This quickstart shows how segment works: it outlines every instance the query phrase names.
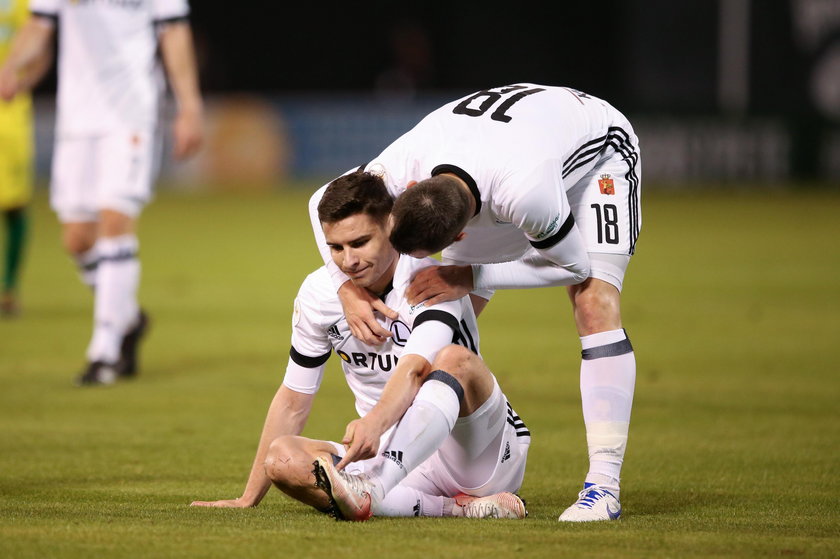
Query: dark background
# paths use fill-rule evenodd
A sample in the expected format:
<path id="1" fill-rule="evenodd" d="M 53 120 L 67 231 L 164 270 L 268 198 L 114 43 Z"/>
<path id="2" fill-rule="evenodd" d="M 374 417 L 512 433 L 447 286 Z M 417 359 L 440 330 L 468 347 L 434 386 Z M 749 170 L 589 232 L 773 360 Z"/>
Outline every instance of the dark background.
<path id="1" fill-rule="evenodd" d="M 208 92 L 257 91 L 280 93 L 314 91 L 362 91 L 400 87 L 399 73 L 410 75 L 415 90 L 470 90 L 522 81 L 572 86 L 607 98 L 626 111 L 717 112 L 719 14 L 723 0 L 624 0 L 606 0 L 598 2 L 512 2 L 468 3 L 425 1 L 408 3 L 378 2 L 327 4 L 316 2 L 296 3 L 293 8 L 266 3 L 239 3 L 234 13 L 227 2 L 193 1 L 192 18 L 199 54 L 203 86 Z M 750 17 L 749 110 L 756 113 L 817 114 L 808 92 L 808 78 L 814 64 L 829 46 L 840 43 L 840 24 L 809 49 L 795 42 L 792 13 L 799 0 L 748 1 Z"/>

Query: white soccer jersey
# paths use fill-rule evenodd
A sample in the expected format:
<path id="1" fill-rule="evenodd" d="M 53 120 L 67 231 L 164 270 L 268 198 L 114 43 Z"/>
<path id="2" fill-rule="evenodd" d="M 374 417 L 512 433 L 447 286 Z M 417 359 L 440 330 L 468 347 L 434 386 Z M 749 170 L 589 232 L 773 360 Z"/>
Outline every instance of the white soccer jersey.
<path id="1" fill-rule="evenodd" d="M 381 325 L 394 335 L 379 346 L 367 345 L 352 336 L 337 293 L 327 270 L 324 266 L 308 276 L 302 285 L 295 301 L 290 357 L 284 381 L 285 385 L 295 391 L 312 394 L 319 388 L 326 362 L 333 350 L 341 358 L 346 380 L 355 396 L 356 411 L 362 416 L 369 412 L 380 398 L 383 389 L 401 356 L 407 354 L 418 354 L 432 362 L 437 352 L 450 343 L 459 344 L 479 353 L 479 338 L 475 316 L 468 298 L 427 307 L 423 304 L 413 307 L 407 303 L 404 293 L 413 275 L 422 268 L 440 263 L 430 258 L 420 260 L 401 255 L 392 282 L 393 287 L 384 297 L 385 304 L 399 313 L 399 318 L 395 321 L 377 314 Z M 422 325 L 425 331 L 417 329 Z"/>
<path id="2" fill-rule="evenodd" d="M 475 197 L 477 213 L 465 228 L 466 237 L 443 251 L 444 262 L 489 264 L 541 257 L 532 249 L 538 249 L 554 263 L 562 259 L 563 255 L 545 253 L 567 236 L 585 216 L 572 215 L 569 199 L 578 200 L 585 189 L 598 186 L 591 174 L 610 158 L 626 160 L 615 180 L 628 184 L 627 195 L 620 203 L 628 216 L 622 227 L 620 244 L 597 243 L 594 230 L 582 243 L 568 242 L 575 259 L 582 251 L 632 254 L 639 226 L 638 210 L 638 141 L 629 122 L 620 112 L 605 101 L 570 88 L 523 83 L 478 92 L 447 104 L 429 114 L 412 129 L 396 140 L 363 169 L 381 175 L 393 197 L 399 196 L 411 181 L 420 181 L 440 173 L 454 173 L 467 183 Z M 338 286 L 348 279 L 328 264 Z M 495 287 L 517 287 L 514 277 L 510 286 L 501 281 Z M 554 283 L 564 285 L 582 280 L 564 280 Z M 519 275 L 531 273 L 526 265 Z M 319 247 L 326 261 L 325 245 Z M 323 245 L 316 226 L 316 239 Z M 313 225 L 317 225 L 317 215 L 313 215 Z M 528 280 L 522 280 L 522 286 L 528 286 Z M 538 280 L 529 286 L 541 285 Z"/>
<path id="3" fill-rule="evenodd" d="M 187 0 L 31 0 L 30 9 L 33 14 L 58 20 L 60 26 L 59 41 L 57 121 L 57 134 L 74 136 L 95 135 L 112 130 L 139 127 L 149 131 L 157 120 L 159 101 L 164 82 L 157 54 L 158 41 L 155 24 L 185 18 L 189 12 Z"/>
<path id="4" fill-rule="evenodd" d="M 368 171 L 384 173 L 386 184 L 394 196 L 399 195 L 410 181 L 418 181 L 443 172 L 453 172 L 468 183 L 476 199 L 478 212 L 466 229 L 468 242 L 474 241 L 473 249 L 464 252 L 475 263 L 503 262 L 519 258 L 533 245 L 547 244 L 562 231 L 570 213 L 565 190 L 573 186 L 609 152 L 631 149 L 633 131 L 625 117 L 605 101 L 568 88 L 544 86 L 526 83 L 483 91 L 452 102 L 432 112 L 411 130 L 395 141 L 365 167 Z M 501 246 L 507 247 L 505 252 L 498 252 Z"/>

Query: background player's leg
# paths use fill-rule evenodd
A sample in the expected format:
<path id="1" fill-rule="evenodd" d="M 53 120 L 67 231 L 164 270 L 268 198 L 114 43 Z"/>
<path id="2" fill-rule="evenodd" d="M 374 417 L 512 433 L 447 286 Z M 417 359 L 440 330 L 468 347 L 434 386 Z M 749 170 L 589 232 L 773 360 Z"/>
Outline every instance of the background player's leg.
<path id="1" fill-rule="evenodd" d="M 23 255 L 25 247 L 27 230 L 27 217 L 24 207 L 10 209 L 5 211 L 6 237 L 5 263 L 4 270 L 2 299 L 0 299 L 0 313 L 9 316 L 18 313 L 17 289 Z"/>
<path id="2" fill-rule="evenodd" d="M 62 224 L 62 242 L 65 249 L 73 258 L 78 270 L 80 280 L 91 289 L 95 289 L 98 266 L 98 260 L 95 249 L 97 226 L 96 221 L 86 221 L 84 222 L 68 222 Z"/>
<path id="3" fill-rule="evenodd" d="M 123 337 L 136 321 L 139 315 L 137 297 L 140 275 L 140 264 L 138 258 L 138 242 L 134 232 L 134 219 L 129 216 L 113 210 L 104 210 L 100 212 L 99 233 L 95 248 L 99 264 L 96 275 L 96 281 L 93 336 L 89 345 L 87 355 L 90 362 L 101 362 L 115 367 L 120 357 L 120 350 Z"/>

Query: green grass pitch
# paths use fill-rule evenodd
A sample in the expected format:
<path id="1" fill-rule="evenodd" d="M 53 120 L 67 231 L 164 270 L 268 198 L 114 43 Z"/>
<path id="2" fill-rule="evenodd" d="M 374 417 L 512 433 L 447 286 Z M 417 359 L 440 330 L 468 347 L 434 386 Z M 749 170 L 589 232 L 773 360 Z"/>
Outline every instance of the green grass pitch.
<path id="1" fill-rule="evenodd" d="M 24 312 L 18 319 L 0 321 L 0 558 L 79 557 L 524 557 L 840 557 L 840 250 L 840 195 L 835 191 L 651 191 L 645 194 L 642 234 L 626 280 L 622 314 L 639 362 L 635 402 L 623 479 L 623 519 L 615 523 L 560 525 L 555 518 L 578 492 L 587 464 L 578 388 L 579 345 L 563 289 L 500 292 L 480 320 L 484 356 L 534 435 L 523 493 L 531 514 L 524 522 L 441 519 L 376 519 L 364 524 L 338 523 L 272 491 L 256 510 L 189 509 L 191 500 L 237 497 L 244 486 L 267 405 L 282 377 L 288 355 L 292 301 L 302 278 L 320 264 L 308 225 L 304 189 L 247 194 L 163 192 L 144 214 L 140 230 L 143 273 L 141 300 L 154 319 L 137 380 L 105 388 L 81 389 L 73 386 L 90 332 L 90 297 L 60 247 L 56 222 L 41 192 L 32 207 L 33 227 L 23 285 Z M 333 361 L 304 435 L 337 440 L 353 415 L 350 393 Z"/>

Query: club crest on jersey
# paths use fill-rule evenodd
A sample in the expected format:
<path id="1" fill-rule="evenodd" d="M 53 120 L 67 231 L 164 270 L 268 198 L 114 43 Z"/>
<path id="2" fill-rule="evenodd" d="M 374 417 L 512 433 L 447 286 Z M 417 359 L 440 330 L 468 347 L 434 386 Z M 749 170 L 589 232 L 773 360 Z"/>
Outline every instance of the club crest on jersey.
<path id="1" fill-rule="evenodd" d="M 398 320 L 392 322 L 389 328 L 392 334 L 392 338 L 391 338 L 395 345 L 403 347 L 409 338 L 411 331 L 407 325 Z"/>
<path id="2" fill-rule="evenodd" d="M 615 193 L 613 180 L 609 174 L 603 174 L 598 181 L 599 186 L 601 194 L 610 195 L 614 195 Z"/>

